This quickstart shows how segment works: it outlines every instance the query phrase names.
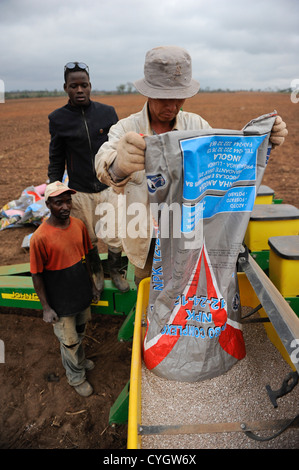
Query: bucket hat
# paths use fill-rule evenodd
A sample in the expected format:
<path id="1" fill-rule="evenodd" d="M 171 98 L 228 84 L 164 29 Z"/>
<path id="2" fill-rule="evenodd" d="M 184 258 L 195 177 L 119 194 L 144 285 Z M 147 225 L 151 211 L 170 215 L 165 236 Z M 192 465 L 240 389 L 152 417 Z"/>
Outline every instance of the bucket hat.
<path id="1" fill-rule="evenodd" d="M 71 189 L 66 185 L 63 183 L 59 181 L 54 181 L 56 182 L 51 183 L 46 187 L 45 194 L 45 201 L 47 201 L 49 197 L 54 197 L 59 195 L 67 191 L 73 193 L 71 194 L 75 194 L 77 192 L 75 190 Z"/>
<path id="2" fill-rule="evenodd" d="M 182 48 L 175 46 L 159 46 L 148 51 L 145 58 L 144 71 L 144 78 L 136 81 L 134 85 L 139 92 L 143 95 L 151 98 L 162 99 L 184 99 L 194 96 L 198 91 L 201 84 L 192 78 L 192 67 L 191 58 L 188 52 Z"/>

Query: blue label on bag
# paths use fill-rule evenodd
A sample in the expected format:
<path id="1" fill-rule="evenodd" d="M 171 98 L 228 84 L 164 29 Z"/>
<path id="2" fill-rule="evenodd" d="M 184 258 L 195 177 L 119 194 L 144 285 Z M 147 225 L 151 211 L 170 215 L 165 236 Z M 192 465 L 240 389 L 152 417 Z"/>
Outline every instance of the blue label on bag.
<path id="1" fill-rule="evenodd" d="M 256 180 L 256 168 L 257 150 L 267 135 L 257 136 L 229 135 L 213 136 L 202 136 L 181 141 L 180 143 L 183 154 L 184 182 L 183 189 L 183 195 L 184 199 L 191 202 L 196 200 L 205 193 L 222 196 L 235 185 L 241 186 L 239 183 L 254 184 Z M 252 201 L 252 189 L 248 193 L 249 201 Z M 231 207 L 232 210 L 237 210 L 238 206 Z M 205 201 L 208 206 L 212 201 Z"/>
<path id="2" fill-rule="evenodd" d="M 223 197 L 208 195 L 204 197 L 203 202 L 203 218 L 209 218 L 213 216 L 217 213 L 230 212 L 247 212 L 252 210 L 254 204 L 256 193 L 255 185 L 250 187 L 235 187 L 226 192 Z"/>

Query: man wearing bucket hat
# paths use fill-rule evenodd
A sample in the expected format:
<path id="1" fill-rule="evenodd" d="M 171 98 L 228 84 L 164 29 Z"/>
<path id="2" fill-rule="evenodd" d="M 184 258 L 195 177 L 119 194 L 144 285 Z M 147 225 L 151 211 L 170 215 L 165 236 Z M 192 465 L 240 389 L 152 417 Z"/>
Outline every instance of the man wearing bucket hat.
<path id="1" fill-rule="evenodd" d="M 84 374 L 94 366 L 93 362 L 85 358 L 82 342 L 85 334 L 86 324 L 90 317 L 90 304 L 92 300 L 99 300 L 101 294 L 96 288 L 93 281 L 87 256 L 92 247 L 86 226 L 81 220 L 70 216 L 72 204 L 72 195 L 77 192 L 59 181 L 48 184 L 45 193 L 46 206 L 50 209 L 50 217 L 41 224 L 32 236 L 30 244 L 30 269 L 35 290 L 42 305 L 44 322 L 53 324 L 54 332 L 60 342 L 60 346 L 62 361 L 69 384 L 82 396 L 89 396 L 93 391 Z"/>
<path id="2" fill-rule="evenodd" d="M 135 86 L 140 93 L 148 98 L 143 108 L 140 112 L 121 120 L 109 130 L 108 141 L 101 148 L 96 156 L 96 168 L 99 179 L 104 183 L 112 187 L 117 191 L 123 191 L 126 196 L 126 202 L 127 208 L 132 204 L 137 201 L 148 206 L 148 197 L 147 184 L 144 170 L 145 142 L 141 134 L 146 135 L 159 134 L 175 130 L 195 130 L 211 128 L 209 124 L 197 114 L 181 111 L 185 100 L 195 95 L 199 90 L 200 86 L 198 82 L 192 78 L 192 68 L 191 57 L 187 51 L 177 46 L 159 46 L 147 52 L 144 67 L 144 78 L 135 82 Z M 147 220 L 144 220 L 146 235 L 135 239 L 126 234 L 123 238 L 123 245 L 129 259 L 135 267 L 135 274 L 136 282 L 150 275 L 153 246 L 149 210 L 147 210 Z M 273 145 L 281 145 L 287 134 L 286 125 L 278 115 L 275 122 L 270 139 Z"/>

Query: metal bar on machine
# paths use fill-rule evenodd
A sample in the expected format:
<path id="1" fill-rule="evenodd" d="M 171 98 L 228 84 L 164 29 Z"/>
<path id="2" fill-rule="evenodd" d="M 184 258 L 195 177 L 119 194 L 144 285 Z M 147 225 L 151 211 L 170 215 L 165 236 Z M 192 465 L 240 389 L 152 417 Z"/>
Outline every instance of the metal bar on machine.
<path id="1" fill-rule="evenodd" d="M 180 425 L 163 425 L 139 426 L 138 431 L 138 435 L 167 435 L 190 434 L 206 434 L 232 432 L 244 432 L 261 431 L 279 429 L 285 429 L 289 427 L 299 427 L 298 415 L 295 418 L 264 421 L 240 422 L 204 423 Z"/>
<path id="2" fill-rule="evenodd" d="M 250 255 L 247 257 L 245 253 L 244 256 L 240 256 L 238 260 L 240 266 L 245 273 L 279 337 L 291 359 L 295 349 L 296 342 L 299 338 L 299 320 L 295 313 L 291 308 L 288 303 L 280 293 L 265 273 Z M 299 373 L 299 361 L 292 361 L 298 373 Z"/>

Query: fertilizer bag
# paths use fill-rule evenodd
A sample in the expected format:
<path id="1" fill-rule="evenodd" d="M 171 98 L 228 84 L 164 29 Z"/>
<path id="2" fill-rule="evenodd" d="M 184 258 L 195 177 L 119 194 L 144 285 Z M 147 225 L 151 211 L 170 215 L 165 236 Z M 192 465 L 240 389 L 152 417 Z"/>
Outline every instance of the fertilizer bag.
<path id="1" fill-rule="evenodd" d="M 224 373 L 246 354 L 240 319 L 241 310 L 236 269 L 236 264 L 257 192 L 262 180 L 270 152 L 269 137 L 276 116 L 274 112 L 253 120 L 240 131 L 211 129 L 198 131 L 179 131 L 146 137 L 146 172 L 150 205 L 156 236 L 147 313 L 147 328 L 145 336 L 143 353 L 146 367 L 158 375 L 171 380 L 194 382 L 214 377 Z"/>

